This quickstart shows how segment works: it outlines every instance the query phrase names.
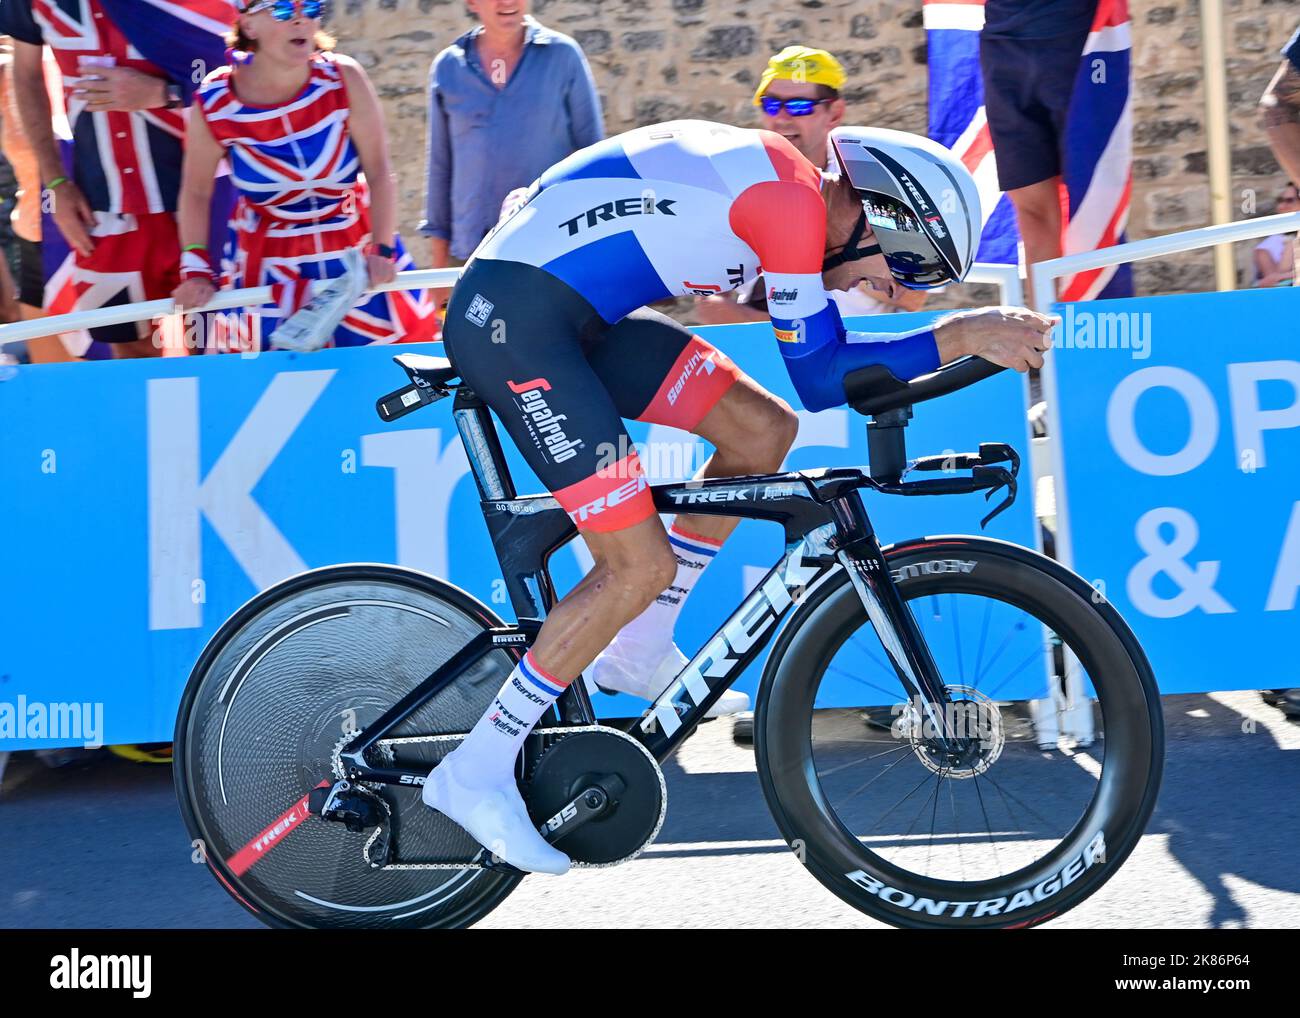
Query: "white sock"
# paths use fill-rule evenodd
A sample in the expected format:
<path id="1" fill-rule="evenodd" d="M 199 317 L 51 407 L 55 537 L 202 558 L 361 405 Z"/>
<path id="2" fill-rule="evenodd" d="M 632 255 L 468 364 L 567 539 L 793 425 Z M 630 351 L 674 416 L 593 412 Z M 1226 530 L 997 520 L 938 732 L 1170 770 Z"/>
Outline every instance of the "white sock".
<path id="1" fill-rule="evenodd" d="M 457 774 L 474 776 L 475 784 L 492 785 L 512 779 L 515 761 L 528 734 L 567 686 L 537 666 L 530 650 L 513 670 L 491 705 L 455 751 L 457 758 Z"/>
<path id="2" fill-rule="evenodd" d="M 704 570 L 717 554 L 723 542 L 679 529 L 675 520 L 668 532 L 670 543 L 677 557 L 677 571 L 674 581 L 650 606 L 621 630 L 619 635 L 645 645 L 665 645 L 672 642 L 676 623 L 685 601 Z"/>

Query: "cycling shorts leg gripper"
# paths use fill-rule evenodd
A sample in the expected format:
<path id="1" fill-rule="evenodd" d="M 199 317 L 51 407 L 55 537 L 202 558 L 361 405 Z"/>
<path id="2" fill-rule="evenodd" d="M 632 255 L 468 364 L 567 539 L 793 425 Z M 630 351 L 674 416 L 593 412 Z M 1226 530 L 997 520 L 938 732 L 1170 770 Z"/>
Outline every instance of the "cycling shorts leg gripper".
<path id="1" fill-rule="evenodd" d="M 610 465 L 599 467 L 593 475 L 566 487 L 551 491 L 580 531 L 604 533 L 624 529 L 639 523 L 655 515 L 654 502 L 638 455 L 633 448 L 625 457 Z"/>
<path id="2" fill-rule="evenodd" d="M 692 432 L 741 376 L 741 372 L 724 353 L 697 336 L 692 336 L 649 403 L 636 419 L 644 422 L 661 424 Z"/>
<path id="3" fill-rule="evenodd" d="M 447 351 L 462 378 L 495 413 L 538 479 L 553 493 L 581 531 L 608 532 L 634 525 L 654 515 L 653 497 L 614 400 L 587 359 L 582 339 L 607 328 L 588 303 L 566 284 L 540 269 L 512 262 L 475 259 L 459 280 L 449 303 L 443 333 Z"/>
<path id="4" fill-rule="evenodd" d="M 588 347 L 589 360 L 625 418 L 692 431 L 741 376 L 741 372 L 725 354 L 678 323 L 651 309 L 641 308 L 605 330 Z"/>

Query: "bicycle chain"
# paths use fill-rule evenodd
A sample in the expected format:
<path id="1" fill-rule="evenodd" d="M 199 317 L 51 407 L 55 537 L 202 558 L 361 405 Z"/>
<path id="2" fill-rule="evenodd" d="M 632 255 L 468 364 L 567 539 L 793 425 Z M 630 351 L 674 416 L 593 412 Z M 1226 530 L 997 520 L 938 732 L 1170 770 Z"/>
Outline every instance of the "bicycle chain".
<path id="1" fill-rule="evenodd" d="M 586 732 L 603 732 L 615 735 L 632 743 L 652 762 L 659 781 L 661 798 L 661 806 L 654 830 L 637 850 L 621 859 L 603 863 L 571 862 L 571 868 L 596 869 L 621 865 L 636 858 L 657 838 L 666 816 L 667 793 L 666 782 L 658 763 L 643 745 L 623 731 L 601 725 L 586 725 L 536 730 L 533 734 L 566 736 Z M 390 863 L 385 865 L 370 859 L 370 850 L 385 828 L 380 824 L 362 848 L 363 857 L 369 868 L 386 871 L 422 871 L 488 869 L 494 869 L 474 860 L 463 862 Z M 463 740 L 464 734 L 398 737 L 381 740 L 375 745 L 387 755 L 387 763 L 393 763 L 392 747 L 398 745 Z M 342 750 L 360 733 L 352 732 L 346 734 L 336 743 L 331 762 L 337 779 L 345 779 L 341 758 Z M 383 805 L 387 821 L 391 821 L 391 809 L 379 790 L 383 787 L 382 783 L 358 781 L 357 783 L 375 793 Z M 487 849 L 482 847 L 476 859 L 486 855 Z"/>

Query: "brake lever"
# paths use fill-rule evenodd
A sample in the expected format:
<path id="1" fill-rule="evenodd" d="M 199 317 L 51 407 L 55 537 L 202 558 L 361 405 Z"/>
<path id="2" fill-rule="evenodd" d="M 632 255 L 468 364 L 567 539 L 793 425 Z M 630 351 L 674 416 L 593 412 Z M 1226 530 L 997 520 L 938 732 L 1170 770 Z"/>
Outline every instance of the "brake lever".
<path id="1" fill-rule="evenodd" d="M 995 492 L 1003 488 L 1007 489 L 1007 497 L 987 515 L 980 522 L 981 529 L 985 529 L 988 523 L 1012 505 L 1017 497 L 1018 485 L 1014 471 L 1018 466 L 1018 456 L 1012 472 L 1001 466 L 977 466 L 972 469 L 971 475 L 973 480 L 994 479 L 997 483 L 991 484 L 986 492 L 985 501 L 990 501 Z"/>

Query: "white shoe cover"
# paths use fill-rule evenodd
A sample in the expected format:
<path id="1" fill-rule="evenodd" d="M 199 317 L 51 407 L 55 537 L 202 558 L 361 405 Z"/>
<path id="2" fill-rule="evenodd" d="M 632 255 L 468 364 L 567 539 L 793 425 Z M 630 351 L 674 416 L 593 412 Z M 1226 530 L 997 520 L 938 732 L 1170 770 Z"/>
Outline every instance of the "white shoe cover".
<path id="1" fill-rule="evenodd" d="M 583 675 L 589 692 L 594 693 L 601 689 L 630 694 L 646 700 L 653 700 L 668 687 L 689 661 L 673 642 L 665 649 L 644 647 L 620 634 L 595 660 Z M 729 689 L 725 691 L 705 715 L 710 718 L 735 714 L 749 709 L 749 698 L 745 693 Z"/>
<path id="2" fill-rule="evenodd" d="M 432 770 L 423 787 L 422 800 L 428 806 L 442 813 L 459 825 L 494 855 L 520 870 L 561 875 L 570 869 L 570 858 L 549 844 L 540 834 L 530 818 L 512 773 L 503 784 L 482 783 L 469 780 L 459 773 L 457 751 L 453 751 Z"/>

